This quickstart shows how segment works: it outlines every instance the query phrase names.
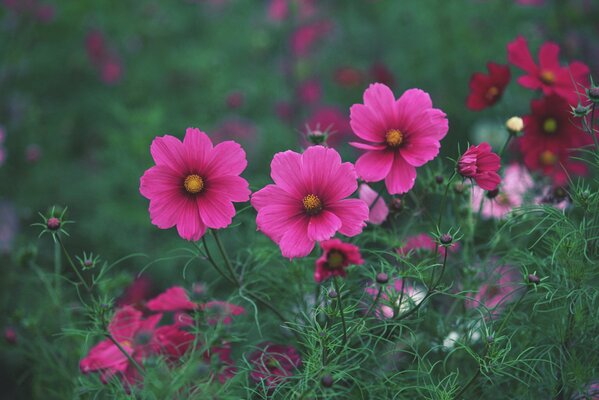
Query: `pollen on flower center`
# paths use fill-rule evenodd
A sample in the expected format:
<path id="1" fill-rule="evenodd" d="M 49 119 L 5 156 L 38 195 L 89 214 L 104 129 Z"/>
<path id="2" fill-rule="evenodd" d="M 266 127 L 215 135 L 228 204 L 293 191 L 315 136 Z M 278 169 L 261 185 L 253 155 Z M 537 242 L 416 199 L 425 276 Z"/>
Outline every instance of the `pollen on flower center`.
<path id="1" fill-rule="evenodd" d="M 540 163 L 546 166 L 550 166 L 554 165 L 557 161 L 557 157 L 554 153 L 549 150 L 544 150 L 540 155 Z"/>
<path id="2" fill-rule="evenodd" d="M 492 100 L 499 94 L 499 89 L 495 86 L 491 86 L 487 91 L 485 96 L 487 100 L 491 101 Z"/>
<path id="3" fill-rule="evenodd" d="M 322 209 L 322 203 L 318 196 L 317 196 L 313 194 L 309 194 L 303 198 L 303 205 L 308 214 L 311 215 L 318 214 Z"/>
<path id="4" fill-rule="evenodd" d="M 547 70 L 543 70 L 540 75 L 540 78 L 543 83 L 547 84 L 551 84 L 555 82 L 555 74 L 551 71 Z"/>
<path id="5" fill-rule="evenodd" d="M 402 143 L 404 138 L 404 134 L 399 130 L 395 129 L 390 129 L 392 130 L 387 131 L 385 135 L 386 140 L 387 144 L 391 147 L 399 147 Z"/>
<path id="6" fill-rule="evenodd" d="M 546 133 L 551 134 L 555 133 L 557 129 L 557 121 L 553 118 L 548 118 L 544 121 L 543 125 L 543 129 Z"/>
<path id="7" fill-rule="evenodd" d="M 184 183 L 184 187 L 187 192 L 192 194 L 196 194 L 203 190 L 204 187 L 204 183 L 203 178 L 196 174 L 191 174 L 193 175 L 188 175 L 185 179 Z"/>
<path id="8" fill-rule="evenodd" d="M 338 251 L 333 250 L 329 252 L 327 259 L 327 267 L 331 269 L 335 269 L 340 268 L 343 266 L 344 258 L 343 254 Z"/>

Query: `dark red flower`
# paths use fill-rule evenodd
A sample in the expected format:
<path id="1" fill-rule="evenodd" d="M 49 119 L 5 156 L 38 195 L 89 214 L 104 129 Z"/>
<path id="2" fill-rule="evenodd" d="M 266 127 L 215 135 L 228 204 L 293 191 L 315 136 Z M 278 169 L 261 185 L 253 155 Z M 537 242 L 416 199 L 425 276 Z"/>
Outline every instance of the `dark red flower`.
<path id="1" fill-rule="evenodd" d="M 464 177 L 474 179 L 481 188 L 487 190 L 495 190 L 501 181 L 501 179 L 497 172 L 500 167 L 500 159 L 498 155 L 492 152 L 491 146 L 488 143 L 484 142 L 477 146 L 473 145 L 460 157 L 458 164 L 458 172 Z"/>
<path id="2" fill-rule="evenodd" d="M 283 382 L 287 378 L 293 375 L 293 371 L 301 365 L 301 359 L 295 348 L 291 346 L 280 345 L 267 342 L 259 345 L 257 350 L 252 353 L 249 357 L 249 361 L 253 368 L 250 374 L 251 379 L 257 383 L 262 382 L 266 388 L 272 389 Z"/>
<path id="3" fill-rule="evenodd" d="M 360 251 L 358 247 L 349 243 L 345 243 L 338 239 L 330 239 L 319 243 L 323 250 L 323 254 L 316 262 L 316 267 L 314 275 L 315 281 L 319 283 L 333 276 L 346 276 L 346 268 L 351 265 L 361 265 L 364 261 L 361 256 Z"/>
<path id="4" fill-rule="evenodd" d="M 380 62 L 375 62 L 371 67 L 369 71 L 373 82 L 376 82 L 384 84 L 392 88 L 395 84 L 395 79 L 392 73 L 389 69 L 384 63 Z"/>
<path id="5" fill-rule="evenodd" d="M 558 57 L 560 49 L 557 44 L 550 42 L 545 42 L 541 47 L 539 51 L 539 65 L 535 64 L 529 49 L 526 39 L 520 36 L 515 40 L 508 44 L 508 59 L 510 63 L 524 70 L 528 74 L 518 78 L 518 83 L 524 87 L 531 89 L 541 89 L 545 95 L 555 94 L 565 99 L 571 105 L 578 105 L 578 100 L 577 91 L 581 91 L 581 87 L 588 87 L 589 83 L 589 68 L 583 63 L 575 61 L 564 67 L 560 65 Z"/>
<path id="6" fill-rule="evenodd" d="M 557 96 L 551 96 L 531 101 L 531 113 L 523 117 L 524 123 L 524 135 L 518 139 L 518 144 L 524 158 L 525 165 L 531 170 L 540 171 L 545 175 L 551 177 L 556 185 L 566 184 L 567 179 L 567 173 L 582 174 L 586 173 L 586 166 L 581 162 L 571 161 L 572 150 L 592 143 L 592 138 L 583 132 L 573 124 L 570 117 L 569 106 L 565 100 Z"/>
<path id="7" fill-rule="evenodd" d="M 152 283 L 150 279 L 144 276 L 135 279 L 125 290 L 122 295 L 118 298 L 116 302 L 117 306 L 122 307 L 128 305 L 134 306 L 139 309 L 143 308 L 146 301 L 150 295 L 152 291 Z"/>
<path id="8" fill-rule="evenodd" d="M 467 107 L 472 110 L 479 111 L 495 104 L 501 97 L 511 78 L 509 66 L 499 64 L 492 62 L 487 63 L 488 75 L 478 72 L 473 74 L 470 81 L 470 93 L 467 100 Z"/>

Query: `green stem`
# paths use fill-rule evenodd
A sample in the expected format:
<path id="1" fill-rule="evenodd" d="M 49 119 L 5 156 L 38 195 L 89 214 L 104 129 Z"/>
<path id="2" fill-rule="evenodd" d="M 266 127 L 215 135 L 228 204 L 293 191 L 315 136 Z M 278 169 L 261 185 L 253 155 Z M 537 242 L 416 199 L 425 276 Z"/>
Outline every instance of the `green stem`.
<path id="1" fill-rule="evenodd" d="M 125 355 L 128 360 L 138 371 L 142 376 L 144 375 L 144 371 L 140 364 L 134 359 L 131 356 L 110 333 L 106 333 L 105 336 L 121 351 L 123 355 Z"/>
<path id="2" fill-rule="evenodd" d="M 59 242 L 55 240 L 54 245 L 54 279 L 56 296 L 59 300 L 61 297 L 61 278 L 62 272 L 61 253 L 60 255 L 61 250 Z"/>
<path id="3" fill-rule="evenodd" d="M 590 126 L 590 133 L 595 145 L 596 150 L 599 152 L 599 141 L 597 137 L 597 134 L 595 133 L 594 124 L 595 103 L 593 103 L 591 111 Z"/>
<path id="4" fill-rule="evenodd" d="M 220 239 L 216 230 L 211 230 L 216 242 L 222 257 L 225 263 L 225 265 L 229 273 L 234 280 L 238 282 L 237 286 L 241 286 L 235 272 L 229 259 L 226 251 Z"/>
<path id="5" fill-rule="evenodd" d="M 456 171 L 454 170 L 450 178 L 447 183 L 442 199 L 437 223 L 437 227 L 439 231 L 441 230 L 441 226 L 442 218 L 444 214 L 446 201 L 448 193 L 449 188 L 452 182 L 456 175 Z M 437 253 L 436 251 L 435 254 Z"/>
<path id="6" fill-rule="evenodd" d="M 500 158 L 501 159 L 503 155 L 514 135 L 511 133 L 510 132 L 500 151 L 498 154 Z"/>
<path id="7" fill-rule="evenodd" d="M 373 302 L 365 313 L 362 318 L 363 322 L 367 318 L 374 308 L 378 302 L 381 296 L 383 290 L 383 286 L 381 284 Z M 352 337 L 353 333 L 354 334 L 358 327 L 357 323 L 350 330 L 347 335 L 348 339 Z"/>
<path id="8" fill-rule="evenodd" d="M 60 236 L 57 234 L 55 236 L 62 249 L 62 250 L 66 257 L 69 264 L 76 274 L 78 278 L 84 286 L 88 293 L 91 292 L 91 289 L 75 265 L 66 248 Z"/>
<path id="9" fill-rule="evenodd" d="M 340 288 L 338 282 L 337 277 L 334 277 L 333 281 L 335 289 L 337 292 L 338 297 L 337 301 L 337 305 L 339 310 L 343 329 L 343 341 L 342 343 L 344 346 L 347 341 L 347 330 L 344 313 L 342 302 L 342 296 Z"/>

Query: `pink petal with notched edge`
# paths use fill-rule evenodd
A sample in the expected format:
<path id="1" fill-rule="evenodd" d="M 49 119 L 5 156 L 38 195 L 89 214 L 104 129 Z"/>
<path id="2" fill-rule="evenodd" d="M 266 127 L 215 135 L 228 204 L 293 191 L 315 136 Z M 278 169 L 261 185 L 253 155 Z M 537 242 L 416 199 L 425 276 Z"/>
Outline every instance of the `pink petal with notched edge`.
<path id="1" fill-rule="evenodd" d="M 416 177 L 416 171 L 415 167 L 407 163 L 403 158 L 398 155 L 396 155 L 393 162 L 393 166 L 390 172 L 385 179 L 386 187 L 390 194 L 399 194 L 408 192 L 414 185 Z"/>
<path id="2" fill-rule="evenodd" d="M 220 197 L 218 193 L 212 193 L 208 190 L 203 196 L 197 196 L 197 205 L 202 222 L 209 228 L 218 229 L 224 228 L 231 224 L 232 219 L 235 215 L 235 209 L 231 201 L 228 199 Z"/>
<path id="3" fill-rule="evenodd" d="M 176 224 L 179 235 L 184 239 L 192 241 L 198 241 L 205 233 L 206 229 L 206 225 L 200 217 L 198 206 L 194 200 L 190 198 L 185 201 L 185 205 L 179 210 L 177 224 Z"/>
<path id="4" fill-rule="evenodd" d="M 148 169 L 140 179 L 140 193 L 149 200 L 155 196 L 167 195 L 170 192 L 174 191 L 179 192 L 181 188 L 181 177 L 170 168 L 164 165 L 157 165 Z"/>
<path id="5" fill-rule="evenodd" d="M 166 166 L 178 173 L 185 173 L 189 172 L 187 163 L 185 159 L 185 151 L 181 142 L 176 138 L 170 135 L 166 135 L 162 137 L 156 137 L 153 141 L 150 148 L 151 154 L 156 164 Z"/>
<path id="6" fill-rule="evenodd" d="M 351 237 L 360 234 L 366 225 L 365 221 L 368 219 L 369 210 L 367 204 L 363 201 L 359 199 L 344 199 L 328 205 L 327 204 L 327 209 L 336 215 L 341 220 L 342 225 L 339 231 L 342 234 Z"/>
<path id="7" fill-rule="evenodd" d="M 207 191 L 210 191 L 211 195 L 215 193 L 219 196 L 234 202 L 244 202 L 249 200 L 250 193 L 248 181 L 236 175 L 228 175 L 226 176 L 221 176 L 210 178 Z"/>
<path id="8" fill-rule="evenodd" d="M 206 172 L 208 179 L 212 177 L 217 177 L 225 175 L 239 175 L 244 171 L 247 166 L 246 153 L 239 144 L 233 141 L 226 141 L 218 144 L 212 149 L 211 160 L 207 167 Z"/>
<path id="9" fill-rule="evenodd" d="M 80 369 L 84 374 L 102 369 L 109 369 L 113 374 L 117 372 L 124 372 L 128 364 L 128 359 L 112 341 L 108 339 L 100 342 L 89 351 L 87 356 L 80 361 Z M 121 343 L 121 345 L 129 354 L 133 353 L 131 347 L 125 344 L 124 347 Z"/>
<path id="10" fill-rule="evenodd" d="M 295 197 L 300 199 L 305 195 L 306 189 L 303 178 L 300 173 L 302 169 L 302 160 L 301 155 L 290 150 L 275 154 L 271 163 L 271 176 L 276 185 Z"/>
<path id="11" fill-rule="evenodd" d="M 375 83 L 369 86 L 365 91 L 363 96 L 364 104 L 367 107 L 374 113 L 378 114 L 378 118 L 385 126 L 385 131 L 392 128 L 397 122 L 395 111 L 395 97 L 390 88 L 383 84 Z"/>
<path id="12" fill-rule="evenodd" d="M 539 62 L 541 70 L 546 69 L 556 70 L 561 68 L 559 61 L 559 55 L 560 49 L 558 45 L 550 42 L 545 42 L 541 47 L 539 51 Z"/>
<path id="13" fill-rule="evenodd" d="M 527 41 L 521 35 L 518 38 L 508 44 L 507 48 L 508 52 L 508 61 L 512 64 L 518 67 L 531 74 L 535 74 L 538 72 L 538 68 L 533 59 L 529 49 Z"/>
<path id="14" fill-rule="evenodd" d="M 363 180 L 370 182 L 375 182 L 384 179 L 389 173 L 393 165 L 394 151 L 390 150 L 386 150 L 382 151 L 371 151 L 367 152 L 358 158 L 355 165 L 356 171 Z"/>
<path id="15" fill-rule="evenodd" d="M 259 211 L 256 221 L 258 229 L 261 231 L 274 241 L 278 243 L 286 231 L 288 226 L 294 223 L 299 219 L 305 218 L 303 210 L 298 201 L 298 204 L 283 203 L 274 203 L 259 210 Z"/>
<path id="16" fill-rule="evenodd" d="M 153 224 L 162 229 L 167 229 L 175 226 L 178 221 L 179 215 L 186 206 L 189 199 L 181 195 L 179 191 L 174 191 L 158 196 L 154 196 L 150 201 L 149 210 L 151 221 Z"/>
<path id="17" fill-rule="evenodd" d="M 350 109 L 350 125 L 354 133 L 360 138 L 364 140 L 376 143 L 381 143 L 385 141 L 385 134 L 387 129 L 387 125 L 377 112 L 362 104 L 354 104 Z"/>
<path id="18" fill-rule="evenodd" d="M 134 336 L 139 327 L 142 316 L 142 312 L 130 306 L 126 306 L 116 312 L 111 321 L 108 327 L 108 330 L 115 340 L 120 341 L 130 341 Z"/>
<path id="19" fill-rule="evenodd" d="M 300 203 L 300 200 L 293 197 L 288 193 L 276 185 L 270 184 L 262 189 L 252 194 L 251 201 L 252 206 L 258 211 L 267 206 L 278 203 L 293 204 L 299 207 Z"/>

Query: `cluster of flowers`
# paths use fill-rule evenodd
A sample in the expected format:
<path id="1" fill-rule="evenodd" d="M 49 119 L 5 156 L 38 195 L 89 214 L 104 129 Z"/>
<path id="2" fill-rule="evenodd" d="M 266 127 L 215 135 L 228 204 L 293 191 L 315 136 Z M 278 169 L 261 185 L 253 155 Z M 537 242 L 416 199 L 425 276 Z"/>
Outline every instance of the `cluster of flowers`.
<path id="1" fill-rule="evenodd" d="M 222 340 L 218 345 L 205 346 L 194 328 L 205 325 L 214 326 L 218 324 L 231 325 L 234 317 L 245 313 L 245 309 L 237 305 L 221 301 L 196 302 L 191 300 L 183 287 L 172 287 L 156 297 L 142 304 L 124 305 L 116 311 L 107 329 L 107 338 L 92 348 L 86 357 L 81 360 L 80 368 L 83 373 L 100 372 L 101 381 L 106 382 L 115 375 L 121 378 L 127 389 L 139 381 L 139 367 L 150 357 L 161 357 L 173 366 L 191 349 L 201 352 L 201 362 L 209 366 L 215 378 L 222 384 L 236 374 L 237 368 L 231 356 L 232 346 L 230 342 Z M 302 363 L 296 350 L 292 347 L 266 342 L 261 344 L 247 357 L 253 368 L 250 375 L 257 382 L 263 382 L 268 388 L 277 385 L 285 377 L 291 375 L 292 371 Z M 161 324 L 161 320 L 173 320 L 172 324 Z M 168 313 L 172 318 L 164 318 Z"/>

